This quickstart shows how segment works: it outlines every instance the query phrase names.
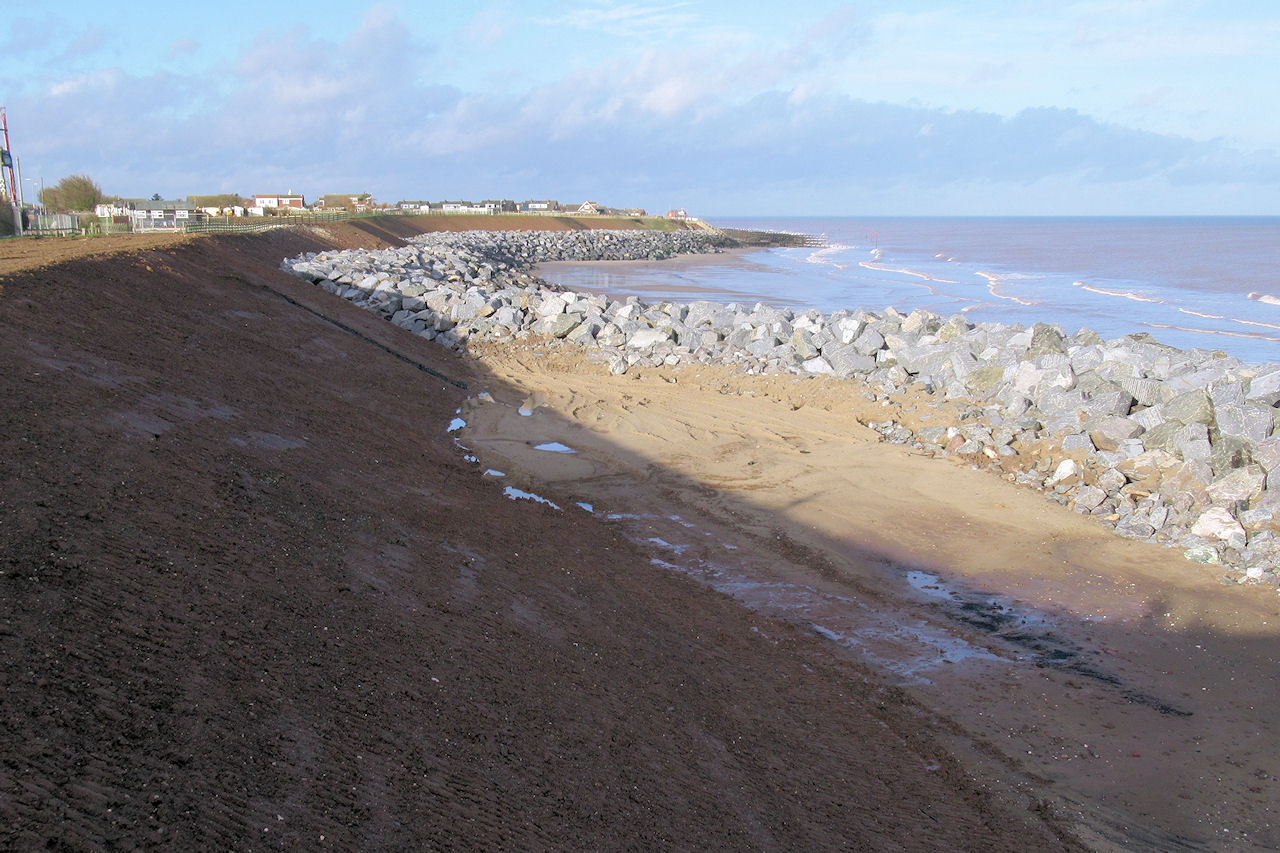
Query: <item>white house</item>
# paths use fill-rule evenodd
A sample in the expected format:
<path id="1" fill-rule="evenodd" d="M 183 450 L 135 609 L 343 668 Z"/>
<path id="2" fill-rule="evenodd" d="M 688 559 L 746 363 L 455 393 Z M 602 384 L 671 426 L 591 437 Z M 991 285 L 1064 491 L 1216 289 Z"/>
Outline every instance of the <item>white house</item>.
<path id="1" fill-rule="evenodd" d="M 491 202 L 486 204 L 477 204 L 465 201 L 458 201 L 454 202 L 446 201 L 441 204 L 442 213 L 490 215 L 496 213 L 497 205 Z"/>
<path id="2" fill-rule="evenodd" d="M 255 194 L 253 198 L 253 207 L 260 208 L 280 208 L 305 209 L 305 202 L 303 196 L 290 194 L 273 194 L 269 195 Z"/>
<path id="3" fill-rule="evenodd" d="M 145 199 L 118 199 L 114 201 L 101 203 L 95 206 L 94 211 L 95 216 L 104 218 L 129 215 L 133 211 L 150 203 Z"/>
<path id="4" fill-rule="evenodd" d="M 137 207 L 127 211 L 132 229 L 136 231 L 181 231 L 185 224 L 197 220 L 201 214 L 191 203 L 184 201 L 160 201 L 150 200 L 137 202 Z"/>

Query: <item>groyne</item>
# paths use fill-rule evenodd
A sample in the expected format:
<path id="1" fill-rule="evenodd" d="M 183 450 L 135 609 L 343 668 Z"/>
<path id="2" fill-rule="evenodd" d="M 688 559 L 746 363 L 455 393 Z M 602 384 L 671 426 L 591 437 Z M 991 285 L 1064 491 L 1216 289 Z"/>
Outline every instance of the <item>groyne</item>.
<path id="1" fill-rule="evenodd" d="M 1088 329 L 1069 335 L 1055 325 L 974 324 L 962 316 L 939 317 L 927 312 L 845 310 L 828 313 L 705 301 L 648 303 L 570 291 L 535 276 L 532 266 L 548 261 L 637 260 L 719 251 L 724 239 L 708 232 L 582 231 L 563 233 L 512 231 L 425 234 L 388 250 L 314 253 L 287 260 L 284 268 L 425 338 L 456 349 L 473 340 L 511 341 L 538 335 L 587 348 L 615 375 L 646 367 L 700 363 L 735 365 L 746 371 L 860 380 L 861 392 L 883 398 L 909 391 L 959 404 L 954 422 L 911 427 L 892 419 L 870 424 L 885 438 L 938 456 L 955 456 L 1002 468 L 1008 476 L 1114 528 L 1120 535 L 1174 546 L 1192 561 L 1225 566 L 1231 580 L 1280 585 L 1280 437 L 1275 434 L 1280 391 L 1280 365 L 1251 366 L 1219 352 L 1171 348 L 1142 333 L 1106 341 Z"/>

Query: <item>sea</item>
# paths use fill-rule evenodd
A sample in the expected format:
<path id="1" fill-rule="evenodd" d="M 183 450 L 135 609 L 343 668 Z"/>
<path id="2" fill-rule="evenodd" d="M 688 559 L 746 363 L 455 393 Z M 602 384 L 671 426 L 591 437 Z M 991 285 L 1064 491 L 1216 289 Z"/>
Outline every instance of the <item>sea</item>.
<path id="1" fill-rule="evenodd" d="M 913 218 L 857 217 L 709 218 L 709 223 L 721 227 L 801 233 L 817 238 L 818 246 L 730 253 L 697 263 L 611 264 L 556 264 L 553 280 L 570 288 L 603 290 L 617 295 L 642 294 L 645 301 L 707 299 L 751 305 L 755 302 L 828 312 L 840 309 L 925 309 L 944 317 L 961 313 L 974 322 L 1057 323 L 1069 334 L 1086 327 L 1109 339 L 1140 332 L 1180 349 L 1220 350 L 1249 364 L 1280 363 L 1280 217 L 1037 217 Z"/>

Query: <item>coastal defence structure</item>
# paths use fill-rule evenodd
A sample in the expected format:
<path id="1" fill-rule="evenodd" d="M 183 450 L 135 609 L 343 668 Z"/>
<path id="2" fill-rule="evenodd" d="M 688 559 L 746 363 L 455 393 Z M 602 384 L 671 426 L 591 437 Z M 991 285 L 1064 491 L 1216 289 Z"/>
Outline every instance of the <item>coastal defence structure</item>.
<path id="1" fill-rule="evenodd" d="M 1087 329 L 1070 336 L 1043 322 L 1029 328 L 893 310 L 821 312 L 709 302 L 647 304 L 566 290 L 529 273 L 532 264 L 553 261 L 662 259 L 676 254 L 717 251 L 726 238 L 703 231 L 662 232 L 443 232 L 412 238 L 408 248 L 309 255 L 284 261 L 284 268 L 425 338 L 459 350 L 472 340 L 512 340 L 536 335 L 595 350 L 610 372 L 691 363 L 733 364 L 747 371 L 861 380 L 881 400 L 910 387 L 967 406 L 958 422 L 911 429 L 894 421 L 866 424 L 887 439 L 933 455 L 956 456 L 998 469 L 1014 480 L 1109 526 L 1121 535 L 1177 548 L 1191 561 L 1228 567 L 1239 581 L 1280 586 L 1280 439 L 1276 431 L 1280 365 L 1250 366 L 1219 352 L 1177 350 L 1142 334 L 1106 341 Z"/>

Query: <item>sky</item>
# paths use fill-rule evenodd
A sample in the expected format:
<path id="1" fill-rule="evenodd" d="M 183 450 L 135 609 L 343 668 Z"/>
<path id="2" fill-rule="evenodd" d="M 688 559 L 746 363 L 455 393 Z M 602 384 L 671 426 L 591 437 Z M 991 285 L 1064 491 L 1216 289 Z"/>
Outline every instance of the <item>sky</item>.
<path id="1" fill-rule="evenodd" d="M 551 199 L 662 211 L 682 206 L 695 215 L 1280 215 L 1280 4 L 1270 0 L 921 0 L 767 3 L 744 0 L 551 0 L 489 3 L 225 0 L 217 4 L 63 2 L 37 9 L 33 3 L 0 19 L 0 97 L 27 192 L 71 174 L 88 174 L 109 194 L 130 197 L 233 193 L 372 193 L 377 200 Z"/>

